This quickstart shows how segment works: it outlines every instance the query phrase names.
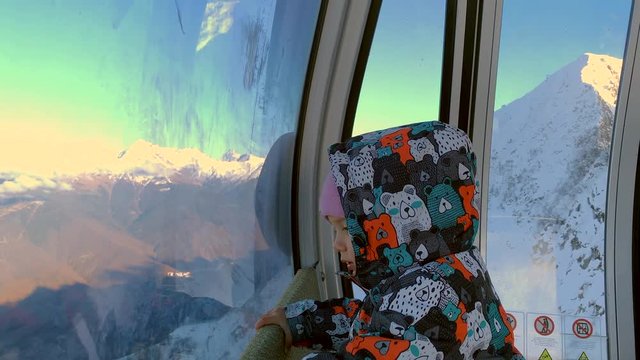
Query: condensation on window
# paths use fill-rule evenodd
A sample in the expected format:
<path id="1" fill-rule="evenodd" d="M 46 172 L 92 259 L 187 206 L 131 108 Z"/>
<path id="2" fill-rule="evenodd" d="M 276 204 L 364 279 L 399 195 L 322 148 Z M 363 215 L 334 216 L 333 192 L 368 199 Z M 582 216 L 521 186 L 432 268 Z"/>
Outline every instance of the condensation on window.
<path id="1" fill-rule="evenodd" d="M 0 359 L 102 359 L 237 358 L 254 332 L 255 319 L 275 303 L 292 277 L 289 199 L 293 147 L 306 72 L 321 1 L 268 0 L 68 1 L 27 2 L 11 0 L 0 3 L 0 144 Z"/>

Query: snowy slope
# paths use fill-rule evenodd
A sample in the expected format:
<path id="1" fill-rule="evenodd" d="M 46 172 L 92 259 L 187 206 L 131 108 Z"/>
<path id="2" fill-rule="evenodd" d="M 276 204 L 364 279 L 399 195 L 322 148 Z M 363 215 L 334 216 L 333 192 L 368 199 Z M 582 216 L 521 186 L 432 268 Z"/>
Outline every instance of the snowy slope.
<path id="1" fill-rule="evenodd" d="M 587 53 L 550 76 L 531 92 L 495 112 L 490 174 L 489 215 L 489 264 L 496 286 L 510 308 L 568 314 L 602 315 L 604 311 L 604 214 L 610 140 L 622 60 L 607 56 Z"/>

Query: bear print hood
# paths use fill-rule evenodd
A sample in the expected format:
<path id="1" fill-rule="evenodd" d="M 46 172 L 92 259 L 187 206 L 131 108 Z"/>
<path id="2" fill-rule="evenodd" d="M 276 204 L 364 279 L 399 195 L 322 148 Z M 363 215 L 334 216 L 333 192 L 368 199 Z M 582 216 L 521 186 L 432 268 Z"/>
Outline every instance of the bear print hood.
<path id="1" fill-rule="evenodd" d="M 332 145 L 329 149 L 331 172 L 335 180 L 356 255 L 356 280 L 367 289 L 373 288 L 386 278 L 402 272 L 411 267 L 425 264 L 447 255 L 469 250 L 473 244 L 479 224 L 479 185 L 476 181 L 476 161 L 469 138 L 463 131 L 444 123 L 434 121 L 414 124 L 377 131 L 353 137 L 344 142 Z"/>

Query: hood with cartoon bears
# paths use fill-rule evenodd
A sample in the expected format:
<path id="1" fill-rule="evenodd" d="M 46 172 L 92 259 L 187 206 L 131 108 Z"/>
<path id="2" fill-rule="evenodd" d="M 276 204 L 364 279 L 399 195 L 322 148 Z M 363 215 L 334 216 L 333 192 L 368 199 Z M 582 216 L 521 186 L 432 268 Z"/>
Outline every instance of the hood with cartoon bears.
<path id="1" fill-rule="evenodd" d="M 479 223 L 479 198 L 475 158 L 469 138 L 463 131 L 440 122 L 425 122 L 359 135 L 329 148 L 331 171 L 337 185 L 356 256 L 356 281 L 369 291 L 362 301 L 344 298 L 325 301 L 307 300 L 288 305 L 285 313 L 295 346 L 315 346 L 323 351 L 309 355 L 307 359 L 442 359 L 469 360 L 475 358 L 524 360 L 514 345 L 514 335 L 478 250 L 473 245 Z"/>
<path id="2" fill-rule="evenodd" d="M 478 201 L 480 197 L 475 184 L 476 162 L 469 138 L 463 131 L 443 123 L 434 121 L 415 124 L 369 133 L 351 138 L 346 142 L 333 145 L 329 150 L 331 172 L 336 182 L 356 255 L 357 279 L 364 288 L 372 288 L 383 280 L 416 264 L 425 264 L 450 254 L 469 250 L 473 244 L 479 223 Z"/>

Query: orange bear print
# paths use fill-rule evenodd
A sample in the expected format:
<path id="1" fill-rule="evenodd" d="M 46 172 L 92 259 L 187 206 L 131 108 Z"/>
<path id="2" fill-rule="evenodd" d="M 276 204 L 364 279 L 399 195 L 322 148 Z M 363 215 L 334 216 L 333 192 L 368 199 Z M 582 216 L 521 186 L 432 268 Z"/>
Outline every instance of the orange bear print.
<path id="1" fill-rule="evenodd" d="M 406 340 L 394 339 L 375 336 L 356 336 L 347 344 L 346 349 L 350 354 L 355 356 L 359 351 L 366 350 L 373 356 L 373 359 L 397 359 L 400 354 L 408 349 L 410 345 L 410 341 Z"/>
<path id="2" fill-rule="evenodd" d="M 467 281 L 471 281 L 472 277 L 472 274 L 462 263 L 455 255 L 450 255 L 434 260 L 437 262 L 441 264 L 446 263 L 448 264 L 456 270 L 460 271 L 463 276 Z"/>
<path id="3" fill-rule="evenodd" d="M 461 311 L 461 313 L 457 318 L 455 321 L 456 325 L 456 329 L 455 336 L 457 341 L 461 343 L 463 343 L 467 335 L 468 330 L 468 326 L 466 322 L 462 319 L 462 314 L 466 314 L 466 307 L 463 302 L 459 302 L 458 307 Z"/>
<path id="4" fill-rule="evenodd" d="M 475 185 L 466 185 L 460 186 L 459 190 L 459 194 L 462 200 L 464 211 L 465 209 L 465 214 L 457 219 L 457 223 L 464 225 L 464 230 L 467 231 L 472 224 L 472 218 L 479 219 L 479 213 L 477 209 L 472 205 L 473 198 L 475 193 Z"/>
<path id="5" fill-rule="evenodd" d="M 507 327 L 509 329 L 509 333 L 506 337 L 505 339 L 505 343 L 513 345 L 515 341 L 514 336 L 514 330 L 511 326 L 511 324 L 508 320 L 506 312 L 501 303 L 498 307 L 499 313 L 503 322 Z"/>
<path id="6" fill-rule="evenodd" d="M 368 246 L 366 257 L 368 261 L 378 260 L 379 256 L 377 250 L 380 246 L 387 244 L 391 248 L 396 248 L 399 246 L 396 232 L 392 224 L 390 215 L 385 213 L 380 215 L 378 218 L 364 221 L 364 230 L 367 234 L 368 240 Z"/>
<path id="7" fill-rule="evenodd" d="M 362 324 L 366 324 L 367 325 L 371 323 L 371 316 L 368 314 L 363 310 L 362 310 L 358 313 L 357 318 L 357 320 L 361 322 Z M 367 330 L 362 328 L 358 331 L 358 334 L 366 334 L 367 332 Z"/>
<path id="8" fill-rule="evenodd" d="M 386 145 L 390 147 L 392 152 L 400 154 L 400 160 L 404 165 L 409 160 L 414 160 L 414 158 L 411 154 L 410 150 L 410 146 L 408 144 L 409 139 L 408 135 L 411 130 L 410 128 L 403 128 L 385 136 L 380 139 L 381 144 L 386 147 Z"/>

